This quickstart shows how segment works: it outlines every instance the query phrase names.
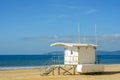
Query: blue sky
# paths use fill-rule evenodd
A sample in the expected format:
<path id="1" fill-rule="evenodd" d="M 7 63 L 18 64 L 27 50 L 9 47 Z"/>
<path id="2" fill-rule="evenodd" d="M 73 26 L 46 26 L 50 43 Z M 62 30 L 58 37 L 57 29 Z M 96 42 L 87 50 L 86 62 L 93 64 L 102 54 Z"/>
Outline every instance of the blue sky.
<path id="1" fill-rule="evenodd" d="M 60 50 L 62 49 L 53 47 L 55 48 L 49 46 L 50 44 L 58 41 L 67 42 L 75 42 L 76 40 L 75 41 L 76 38 L 73 39 L 73 37 L 77 36 L 77 27 L 79 23 L 80 25 L 80 35 L 82 36 L 86 35 L 87 36 L 94 36 L 94 26 L 96 23 L 97 27 L 97 36 L 103 36 L 99 38 L 102 38 L 98 40 L 100 45 L 103 45 L 103 49 L 102 47 L 101 50 L 119 50 L 120 44 L 118 44 L 120 39 L 120 10 L 120 0 L 0 0 L 0 54 L 22 54 L 43 53 L 56 50 L 56 49 Z M 102 39 L 107 38 L 106 41 Z"/>

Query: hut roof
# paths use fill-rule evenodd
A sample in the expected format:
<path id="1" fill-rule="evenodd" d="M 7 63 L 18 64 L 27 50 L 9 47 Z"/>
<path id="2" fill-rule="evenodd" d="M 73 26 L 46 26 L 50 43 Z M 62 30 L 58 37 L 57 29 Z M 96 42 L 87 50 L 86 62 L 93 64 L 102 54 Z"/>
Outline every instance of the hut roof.
<path id="1" fill-rule="evenodd" d="M 91 44 L 85 44 L 73 43 L 53 43 L 55 44 L 51 44 L 51 46 L 61 46 L 74 47 L 86 47 L 90 46 L 93 47 L 97 47 L 97 45 Z"/>

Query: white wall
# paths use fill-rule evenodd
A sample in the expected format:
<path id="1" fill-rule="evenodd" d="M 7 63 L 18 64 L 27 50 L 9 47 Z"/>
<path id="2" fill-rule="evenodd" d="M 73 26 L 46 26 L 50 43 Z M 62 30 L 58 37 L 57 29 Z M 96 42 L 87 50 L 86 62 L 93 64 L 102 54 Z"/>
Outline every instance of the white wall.
<path id="1" fill-rule="evenodd" d="M 73 64 L 77 64 L 75 65 L 80 64 L 94 64 L 95 63 L 96 49 L 94 47 L 88 46 L 90 47 L 78 47 L 80 48 L 76 47 L 65 47 L 65 53 L 64 58 L 65 56 L 64 60 L 64 64 L 71 64 L 69 65 Z"/>
<path id="2" fill-rule="evenodd" d="M 79 61 L 80 59 L 79 64 L 94 64 L 95 62 L 95 48 L 93 47 L 80 47 L 79 50 L 79 55 L 78 53 L 79 57 Z"/>

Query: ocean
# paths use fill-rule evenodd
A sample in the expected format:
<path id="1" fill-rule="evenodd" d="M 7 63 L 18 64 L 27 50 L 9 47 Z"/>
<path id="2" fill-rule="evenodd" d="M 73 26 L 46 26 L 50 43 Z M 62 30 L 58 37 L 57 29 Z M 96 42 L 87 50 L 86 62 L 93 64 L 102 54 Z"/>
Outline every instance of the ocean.
<path id="1" fill-rule="evenodd" d="M 60 64 L 64 64 L 64 56 L 62 55 L 0 55 L 0 70 L 16 69 L 26 69 L 39 68 L 50 65 L 51 63 L 54 64 L 52 63 L 56 64 L 58 63 Z M 113 53 L 109 52 L 98 52 L 98 54 L 96 56 L 97 64 L 113 64 L 111 65 L 116 64 L 120 64 L 120 54 L 117 52 L 111 52 Z M 61 56 L 59 58 L 59 62 L 54 61 L 56 58 L 57 60 L 57 56 Z M 54 60 L 53 59 L 54 57 Z"/>

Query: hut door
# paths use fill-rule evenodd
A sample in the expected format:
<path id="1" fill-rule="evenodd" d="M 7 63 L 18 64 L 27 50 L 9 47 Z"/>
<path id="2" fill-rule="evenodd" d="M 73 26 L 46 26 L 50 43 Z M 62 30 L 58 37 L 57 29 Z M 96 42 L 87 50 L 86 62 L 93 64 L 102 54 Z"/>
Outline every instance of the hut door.
<path id="1" fill-rule="evenodd" d="M 78 54 L 77 49 L 74 49 L 68 48 L 66 49 L 65 50 L 65 57 L 64 61 L 65 59 L 65 64 L 71 64 L 69 65 L 74 64 L 78 64 Z"/>

